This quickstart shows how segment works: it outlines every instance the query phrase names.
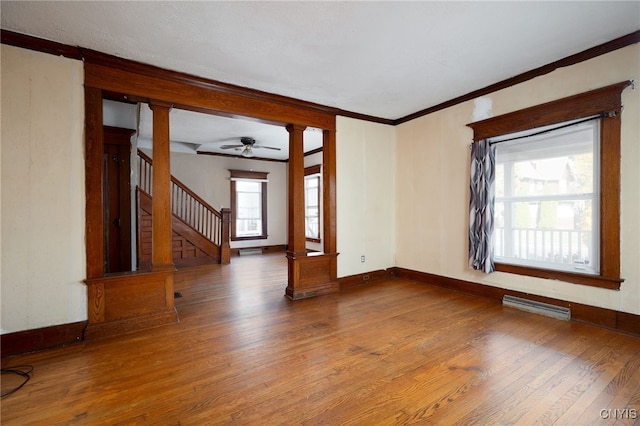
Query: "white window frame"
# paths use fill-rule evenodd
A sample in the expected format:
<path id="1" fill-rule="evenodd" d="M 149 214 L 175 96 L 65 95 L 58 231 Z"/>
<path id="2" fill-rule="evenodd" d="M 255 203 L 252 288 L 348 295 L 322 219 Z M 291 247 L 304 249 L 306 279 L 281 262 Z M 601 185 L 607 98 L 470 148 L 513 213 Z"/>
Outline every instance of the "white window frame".
<path id="1" fill-rule="evenodd" d="M 305 175 L 304 182 L 305 196 L 304 204 L 305 202 L 305 236 L 307 240 L 319 242 L 320 240 L 320 210 L 321 178 L 319 173 L 313 173 L 315 174 Z M 311 206 L 309 202 L 309 182 L 313 182 L 316 181 L 316 189 L 315 206 Z M 310 219 L 315 219 L 317 229 L 315 234 L 313 234 L 310 224 Z M 315 215 L 309 214 L 310 208 L 315 207 L 316 211 Z"/>
<path id="2" fill-rule="evenodd" d="M 495 203 L 504 205 L 504 227 L 499 227 L 496 222 L 494 244 L 496 262 L 508 264 L 595 275 L 599 274 L 600 244 L 599 220 L 600 216 L 599 184 L 600 180 L 600 121 L 598 116 L 589 121 L 576 120 L 490 139 L 496 147 L 496 169 L 501 165 L 504 171 L 504 195 L 496 196 Z M 567 157 L 584 151 L 586 143 L 579 144 L 571 143 L 570 136 L 589 131 L 592 136 L 591 148 L 593 155 L 592 191 L 587 193 L 579 193 L 523 195 L 518 196 L 514 194 L 512 173 L 516 163 L 531 160 Z M 591 202 L 591 232 L 579 230 L 555 228 L 551 229 L 534 228 L 518 229 L 513 225 L 513 217 L 515 213 L 514 203 L 541 203 L 546 201 L 569 202 L 582 200 Z M 591 240 L 584 254 L 580 242 L 585 235 Z M 580 262 L 570 262 L 576 254 L 584 256 Z M 550 256 L 554 258 L 559 257 L 560 262 L 544 260 Z M 497 219 L 499 213 L 497 208 L 493 218 Z"/>

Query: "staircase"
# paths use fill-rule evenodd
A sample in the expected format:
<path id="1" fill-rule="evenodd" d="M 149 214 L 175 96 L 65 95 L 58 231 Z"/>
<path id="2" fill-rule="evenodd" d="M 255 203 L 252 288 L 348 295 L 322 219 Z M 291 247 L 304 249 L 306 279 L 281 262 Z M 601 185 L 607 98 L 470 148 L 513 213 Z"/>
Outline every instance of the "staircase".
<path id="1" fill-rule="evenodd" d="M 217 211 L 172 175 L 171 180 L 172 235 L 173 255 L 173 262 L 177 268 L 216 263 L 230 263 L 230 250 L 229 243 L 230 209 L 224 209 Z M 151 266 L 151 252 L 152 242 L 151 238 L 152 202 L 152 159 L 138 149 L 140 182 L 138 190 L 138 264 L 140 269 L 145 269 Z"/>

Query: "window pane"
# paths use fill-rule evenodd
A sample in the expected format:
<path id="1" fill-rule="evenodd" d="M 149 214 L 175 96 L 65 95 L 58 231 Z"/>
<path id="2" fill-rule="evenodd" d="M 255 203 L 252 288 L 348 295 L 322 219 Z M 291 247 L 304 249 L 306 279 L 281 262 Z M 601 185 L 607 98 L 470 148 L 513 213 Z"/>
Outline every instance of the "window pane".
<path id="1" fill-rule="evenodd" d="M 237 193 L 237 217 L 240 218 L 256 217 L 260 217 L 261 207 L 261 194 L 249 193 Z"/>
<path id="2" fill-rule="evenodd" d="M 514 162 L 513 167 L 513 196 L 557 195 L 562 194 L 593 193 L 593 156 L 592 151 L 584 154 Z"/>
<path id="3" fill-rule="evenodd" d="M 505 193 L 505 183 L 504 168 L 504 164 L 498 163 L 495 170 L 495 197 L 504 197 Z"/>
<path id="4" fill-rule="evenodd" d="M 305 176 L 305 236 L 309 238 L 319 239 L 319 182 L 320 180 L 318 175 Z"/>
<path id="5" fill-rule="evenodd" d="M 497 262 L 555 269 L 597 273 L 599 268 L 598 203 L 598 192 L 594 183 L 598 181 L 597 155 L 598 151 L 598 131 L 597 120 L 546 134 L 520 140 L 506 142 L 496 145 L 496 202 L 494 208 L 494 251 Z"/>
<path id="6" fill-rule="evenodd" d="M 263 209 L 262 202 L 262 187 L 263 183 L 259 181 L 238 180 L 234 182 L 235 184 L 236 198 L 235 213 L 235 237 L 249 237 L 262 236 L 263 230 L 262 213 Z"/>
<path id="7" fill-rule="evenodd" d="M 236 191 L 241 192 L 260 192 L 261 190 L 261 182 L 253 181 L 249 181 L 239 180 L 235 182 L 236 186 Z"/>

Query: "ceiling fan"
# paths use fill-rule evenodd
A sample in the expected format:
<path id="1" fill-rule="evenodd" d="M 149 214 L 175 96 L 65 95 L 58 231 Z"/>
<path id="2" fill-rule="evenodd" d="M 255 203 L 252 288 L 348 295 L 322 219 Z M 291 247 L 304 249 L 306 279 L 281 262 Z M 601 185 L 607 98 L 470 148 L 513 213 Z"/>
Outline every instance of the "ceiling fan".
<path id="1" fill-rule="evenodd" d="M 223 145 L 219 147 L 222 149 L 230 149 L 234 148 L 238 150 L 242 149 L 241 156 L 249 158 L 254 156 L 252 149 L 255 148 L 261 148 L 275 150 L 282 150 L 279 148 L 260 145 L 255 145 L 256 141 L 254 138 L 248 137 L 241 137 L 240 140 L 241 144 L 231 145 Z"/>

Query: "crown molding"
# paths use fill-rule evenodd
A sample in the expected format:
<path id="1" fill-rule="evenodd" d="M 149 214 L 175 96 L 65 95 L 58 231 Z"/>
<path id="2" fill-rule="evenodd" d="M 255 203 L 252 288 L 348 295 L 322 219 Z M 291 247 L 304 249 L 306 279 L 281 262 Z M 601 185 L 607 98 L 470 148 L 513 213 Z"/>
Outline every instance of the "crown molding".
<path id="1" fill-rule="evenodd" d="M 474 91 L 434 106 L 422 110 L 393 121 L 393 125 L 401 124 L 412 120 L 459 104 L 515 85 L 549 73 L 559 68 L 570 66 L 602 55 L 636 43 L 640 42 L 640 30 L 634 32 L 559 60 L 510 78 Z"/>
<path id="2" fill-rule="evenodd" d="M 337 108 L 244 87 L 166 69 L 118 57 L 78 46 L 72 46 L 2 29 L 0 31 L 1 43 L 14 46 L 79 60 L 89 63 L 105 66 L 149 76 L 156 77 L 202 87 L 219 92 L 232 94 L 254 99 L 272 102 L 309 111 L 325 113 L 382 124 L 395 126 L 412 120 L 515 85 L 549 73 L 559 68 L 573 65 L 640 42 L 640 30 L 634 32 L 567 57 L 507 79 L 397 119 L 390 119 L 357 113 Z"/>

